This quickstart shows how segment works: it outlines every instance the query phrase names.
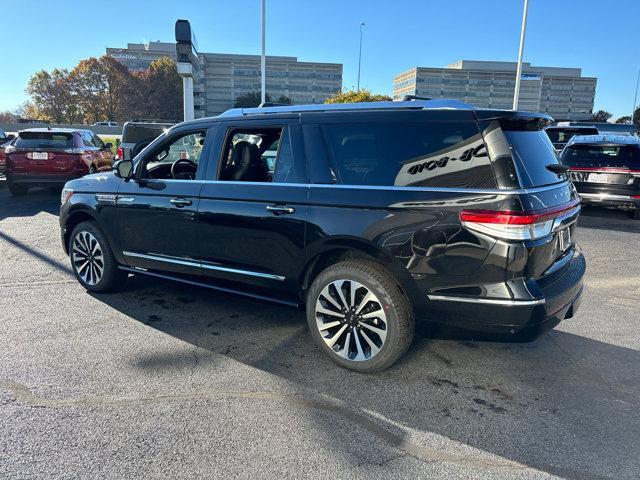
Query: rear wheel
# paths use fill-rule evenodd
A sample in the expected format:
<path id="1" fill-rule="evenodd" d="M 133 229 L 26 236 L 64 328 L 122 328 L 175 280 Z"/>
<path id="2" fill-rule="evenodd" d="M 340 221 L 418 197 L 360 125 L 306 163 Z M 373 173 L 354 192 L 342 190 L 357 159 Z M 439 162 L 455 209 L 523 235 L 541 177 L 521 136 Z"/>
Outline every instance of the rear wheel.
<path id="1" fill-rule="evenodd" d="M 126 272 L 118 269 L 118 265 L 112 251 L 104 234 L 95 222 L 88 221 L 81 223 L 75 227 L 70 237 L 69 252 L 72 268 L 79 282 L 89 291 L 99 293 L 104 293 L 116 290 L 124 284 L 128 275 Z"/>
<path id="2" fill-rule="evenodd" d="M 317 344 L 337 365 L 363 373 L 384 370 L 397 361 L 406 351 L 412 342 L 414 333 L 414 322 L 413 313 L 406 298 L 399 288 L 390 272 L 374 262 L 356 260 L 341 262 L 324 270 L 315 280 L 308 292 L 306 309 L 308 325 Z"/>
<path id="3" fill-rule="evenodd" d="M 28 192 L 28 188 L 29 188 L 27 184 L 15 183 L 8 179 L 5 181 L 7 182 L 7 186 L 10 192 L 13 196 L 23 196 L 27 194 Z"/>

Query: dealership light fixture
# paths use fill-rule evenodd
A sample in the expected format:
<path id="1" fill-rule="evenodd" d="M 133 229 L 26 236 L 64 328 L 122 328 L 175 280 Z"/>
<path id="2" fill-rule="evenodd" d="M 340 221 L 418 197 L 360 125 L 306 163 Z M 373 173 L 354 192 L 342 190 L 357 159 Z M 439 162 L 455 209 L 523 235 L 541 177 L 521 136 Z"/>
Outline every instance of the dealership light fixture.
<path id="1" fill-rule="evenodd" d="M 523 15 L 521 32 L 519 49 L 517 66 L 515 88 L 514 92 L 513 107 L 513 111 L 518 109 L 519 96 L 522 71 L 522 62 L 526 29 L 528 10 L 528 0 L 524 0 L 524 10 Z"/>

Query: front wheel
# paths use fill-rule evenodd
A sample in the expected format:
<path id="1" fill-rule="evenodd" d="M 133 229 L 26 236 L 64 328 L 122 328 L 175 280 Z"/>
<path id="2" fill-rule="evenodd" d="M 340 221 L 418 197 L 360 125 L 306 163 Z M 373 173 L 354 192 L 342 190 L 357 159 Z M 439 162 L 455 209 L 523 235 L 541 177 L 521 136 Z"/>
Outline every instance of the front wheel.
<path id="1" fill-rule="evenodd" d="M 391 366 L 405 353 L 413 340 L 415 325 L 412 309 L 389 271 L 380 265 L 369 261 L 354 260 L 341 262 L 326 269 L 315 279 L 307 295 L 306 311 L 308 324 L 314 339 L 321 349 L 338 365 L 362 373 L 381 371 Z"/>
<path id="2" fill-rule="evenodd" d="M 87 291 L 98 293 L 105 293 L 116 290 L 125 283 L 128 273 L 118 269 L 118 265 L 106 238 L 102 231 L 95 222 L 88 221 L 78 224 L 74 229 L 70 238 L 69 252 L 72 268 L 77 279 Z"/>

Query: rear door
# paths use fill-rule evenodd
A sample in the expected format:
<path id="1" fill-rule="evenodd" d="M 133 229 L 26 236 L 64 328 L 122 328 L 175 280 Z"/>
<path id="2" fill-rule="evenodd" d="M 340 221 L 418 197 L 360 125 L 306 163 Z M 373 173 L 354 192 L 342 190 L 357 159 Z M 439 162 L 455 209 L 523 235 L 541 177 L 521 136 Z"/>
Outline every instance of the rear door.
<path id="1" fill-rule="evenodd" d="M 563 153 L 561 161 L 571 169 L 570 174 L 572 179 L 580 193 L 628 196 L 640 194 L 640 149 L 637 144 L 611 144 L 601 143 L 587 144 L 577 143 L 568 146 Z"/>
<path id="2" fill-rule="evenodd" d="M 202 190 L 198 213 L 203 274 L 221 281 L 249 285 L 268 296 L 277 296 L 289 291 L 292 295 L 298 291 L 298 278 L 304 262 L 304 240 L 307 210 L 308 184 L 297 118 L 285 118 L 276 120 L 224 122 L 220 124 L 216 145 Z"/>

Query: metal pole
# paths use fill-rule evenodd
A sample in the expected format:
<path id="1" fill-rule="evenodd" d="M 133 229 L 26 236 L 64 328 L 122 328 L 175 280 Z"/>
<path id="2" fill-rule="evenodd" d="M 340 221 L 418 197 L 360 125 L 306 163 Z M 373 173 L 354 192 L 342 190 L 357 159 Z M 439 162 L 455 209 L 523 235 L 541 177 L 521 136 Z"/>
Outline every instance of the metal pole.
<path id="1" fill-rule="evenodd" d="M 184 97 L 183 108 L 184 121 L 193 120 L 194 118 L 194 107 L 193 84 L 193 77 L 189 76 L 183 76 L 183 93 Z"/>
<path id="2" fill-rule="evenodd" d="M 520 88 L 522 69 L 522 62 L 526 29 L 528 10 L 528 0 L 524 0 L 524 10 L 523 15 L 519 50 L 517 67 L 515 88 L 514 95 L 513 106 L 513 110 L 517 110 L 518 107 Z"/>
<path id="3" fill-rule="evenodd" d="M 264 104 L 266 101 L 266 67 L 265 44 L 265 30 L 266 20 L 265 22 L 266 14 L 266 9 L 265 4 L 266 0 L 262 0 L 262 42 L 261 65 L 261 104 Z"/>
<path id="4" fill-rule="evenodd" d="M 360 37 L 359 52 L 358 65 L 357 86 L 357 91 L 360 91 L 360 81 L 361 63 L 362 43 L 362 39 L 363 35 L 362 28 L 365 24 L 364 22 L 361 22 L 360 27 Z"/>
<path id="5" fill-rule="evenodd" d="M 630 123 L 633 124 L 634 122 L 634 115 L 636 108 L 637 105 L 638 87 L 640 83 L 640 70 L 639 68 L 638 75 L 636 85 L 633 108 L 632 110 Z"/>

